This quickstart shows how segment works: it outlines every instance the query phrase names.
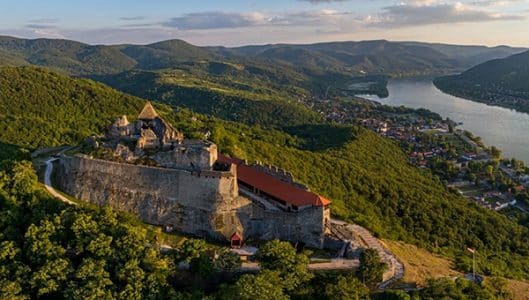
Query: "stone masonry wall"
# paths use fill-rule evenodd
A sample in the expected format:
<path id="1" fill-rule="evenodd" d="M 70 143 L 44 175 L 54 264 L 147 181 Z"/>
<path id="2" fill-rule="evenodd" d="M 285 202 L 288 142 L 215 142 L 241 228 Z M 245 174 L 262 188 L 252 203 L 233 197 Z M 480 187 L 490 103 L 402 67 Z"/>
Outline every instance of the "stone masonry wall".
<path id="1" fill-rule="evenodd" d="M 276 238 L 296 242 L 302 242 L 311 247 L 322 248 L 324 243 L 325 232 L 323 214 L 324 216 L 324 207 L 313 207 L 297 212 L 272 211 L 264 209 L 257 205 L 253 204 L 249 212 L 242 210 L 238 211 L 238 216 L 243 222 L 246 229 L 245 236 L 257 238 L 263 240 L 275 239 Z"/>
<path id="2" fill-rule="evenodd" d="M 239 196 L 235 165 L 229 172 L 211 171 L 196 173 L 180 170 L 118 163 L 79 156 L 61 156 L 56 163 L 55 179 L 60 189 L 77 198 L 98 205 L 109 205 L 115 209 L 134 213 L 145 222 L 158 225 L 172 225 L 175 229 L 185 233 L 222 240 L 229 238 L 236 231 L 245 237 L 265 240 L 277 238 L 294 242 L 301 241 L 309 246 L 319 248 L 323 246 L 325 228 L 324 223 L 325 216 L 329 214 L 329 210 L 322 207 L 313 207 L 297 212 L 268 211 L 247 198 Z"/>

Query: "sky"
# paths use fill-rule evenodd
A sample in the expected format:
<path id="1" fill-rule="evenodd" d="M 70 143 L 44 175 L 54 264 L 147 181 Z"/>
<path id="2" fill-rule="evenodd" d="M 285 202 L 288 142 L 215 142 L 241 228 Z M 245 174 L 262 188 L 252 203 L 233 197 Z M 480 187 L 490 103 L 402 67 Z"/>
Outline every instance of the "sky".
<path id="1" fill-rule="evenodd" d="M 238 0 L 224 1 L 202 0 L 35 0 L 0 0 L 0 34 L 26 38 L 59 38 L 75 40 L 91 44 L 120 44 L 124 43 L 145 44 L 168 39 L 182 39 L 196 45 L 212 45 L 235 46 L 253 44 L 284 43 L 308 43 L 332 41 L 350 41 L 384 39 L 396 41 L 418 41 L 463 44 L 529 46 L 529 0 L 289 0 Z"/>

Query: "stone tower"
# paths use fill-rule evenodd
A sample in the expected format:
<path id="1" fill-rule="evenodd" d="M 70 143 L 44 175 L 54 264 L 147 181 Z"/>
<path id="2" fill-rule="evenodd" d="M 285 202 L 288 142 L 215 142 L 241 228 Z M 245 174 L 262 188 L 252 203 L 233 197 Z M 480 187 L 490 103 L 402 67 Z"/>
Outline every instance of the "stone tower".
<path id="1" fill-rule="evenodd" d="M 183 139 L 183 135 L 162 119 L 157 113 L 150 102 L 147 102 L 138 116 L 138 122 L 137 126 L 139 130 L 139 138 L 137 142 L 137 150 L 152 149 L 160 149 L 158 148 L 167 149 L 173 147 L 181 143 Z"/>

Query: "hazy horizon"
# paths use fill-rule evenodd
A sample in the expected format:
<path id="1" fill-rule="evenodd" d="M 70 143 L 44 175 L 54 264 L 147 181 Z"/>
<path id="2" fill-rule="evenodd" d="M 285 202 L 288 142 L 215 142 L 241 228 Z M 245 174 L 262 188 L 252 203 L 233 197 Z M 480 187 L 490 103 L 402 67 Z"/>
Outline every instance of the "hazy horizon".
<path id="1" fill-rule="evenodd" d="M 505 0 L 501 1 L 479 0 L 375 0 L 367 1 L 345 0 L 271 0 L 266 2 L 234 0 L 220 3 L 206 0 L 195 3 L 184 3 L 177 1 L 161 0 L 154 2 L 135 0 L 126 2 L 97 0 L 88 2 L 71 2 L 67 4 L 58 0 L 37 2 L 28 0 L 0 4 L 2 11 L 10 12 L 0 20 L 0 34 L 24 38 L 57 38 L 74 40 L 90 44 L 147 44 L 164 40 L 181 39 L 198 46 L 232 46 L 286 43 L 291 44 L 305 44 L 336 41 L 386 40 L 468 45 L 528 47 L 529 19 L 529 0 Z"/>
<path id="2" fill-rule="evenodd" d="M 179 40 L 195 46 L 204 47 L 221 47 L 232 48 L 252 46 L 281 45 L 307 45 L 331 43 L 343 43 L 352 42 L 357 43 L 361 42 L 384 41 L 395 43 L 417 43 L 434 44 L 458 46 L 481 47 L 487 47 L 491 48 L 500 47 L 523 48 L 529 49 L 529 41 L 527 46 L 517 46 L 502 44 L 493 45 L 477 44 L 457 44 L 440 42 L 430 41 L 408 40 L 371 39 L 357 40 L 339 40 L 321 41 L 301 43 L 292 43 L 286 42 L 251 44 L 245 44 L 230 46 L 226 46 L 213 44 L 209 45 L 208 44 L 200 45 L 195 44 L 183 39 L 179 38 L 160 40 L 144 43 L 89 43 L 73 39 L 59 38 L 49 38 L 43 37 L 29 38 L 18 36 L 0 34 L 0 37 L 7 37 L 19 39 L 34 40 L 40 39 L 57 40 L 67 40 L 81 43 L 93 46 L 101 45 L 106 46 L 132 45 L 136 45 L 140 46 L 175 40 Z"/>

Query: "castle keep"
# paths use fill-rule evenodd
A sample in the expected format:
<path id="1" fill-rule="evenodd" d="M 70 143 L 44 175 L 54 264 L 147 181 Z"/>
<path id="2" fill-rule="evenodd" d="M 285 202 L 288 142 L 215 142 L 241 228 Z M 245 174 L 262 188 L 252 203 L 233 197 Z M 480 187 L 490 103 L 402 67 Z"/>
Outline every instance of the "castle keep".
<path id="1" fill-rule="evenodd" d="M 183 135 L 160 117 L 148 102 L 135 122 L 129 122 L 126 116 L 118 118 L 107 130 L 105 136 L 91 141 L 94 151 L 90 153 L 60 156 L 56 163 L 56 182 L 63 191 L 75 197 L 97 205 L 109 205 L 116 209 L 135 213 L 143 222 L 171 227 L 182 232 L 204 237 L 226 240 L 235 233 L 247 239 L 267 240 L 276 238 L 296 242 L 303 242 L 310 247 L 323 248 L 330 217 L 330 201 L 309 191 L 302 185 L 295 182 L 291 174 L 272 166 L 265 166 L 259 163 L 251 165 L 244 161 L 217 153 L 217 146 L 209 141 L 184 139 Z M 99 157 L 96 153 L 107 153 L 106 157 Z"/>

